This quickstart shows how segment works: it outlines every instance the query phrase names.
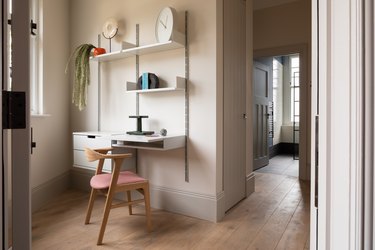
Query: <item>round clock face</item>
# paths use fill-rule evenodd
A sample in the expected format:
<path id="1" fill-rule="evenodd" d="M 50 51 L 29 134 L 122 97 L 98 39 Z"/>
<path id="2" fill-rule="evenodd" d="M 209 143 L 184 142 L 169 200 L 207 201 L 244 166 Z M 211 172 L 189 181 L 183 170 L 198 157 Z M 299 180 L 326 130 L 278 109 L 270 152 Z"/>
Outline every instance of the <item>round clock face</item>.
<path id="1" fill-rule="evenodd" d="M 118 29 L 118 23 L 114 18 L 110 18 L 104 23 L 103 28 L 103 33 L 102 33 L 104 37 L 108 39 L 112 39 L 117 33 Z"/>
<path id="2" fill-rule="evenodd" d="M 156 40 L 159 42 L 166 42 L 170 40 L 173 32 L 175 19 L 174 21 L 176 11 L 172 8 L 168 7 L 165 7 L 160 13 L 157 19 L 155 29 L 156 36 Z"/>

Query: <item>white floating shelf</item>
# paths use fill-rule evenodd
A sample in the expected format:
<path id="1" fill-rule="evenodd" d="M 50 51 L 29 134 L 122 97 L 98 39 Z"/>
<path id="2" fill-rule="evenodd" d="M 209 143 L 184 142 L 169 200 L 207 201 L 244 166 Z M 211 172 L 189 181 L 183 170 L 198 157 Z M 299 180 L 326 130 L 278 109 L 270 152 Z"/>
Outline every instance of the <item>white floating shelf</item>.
<path id="1" fill-rule="evenodd" d="M 126 92 L 129 93 L 148 93 L 159 92 L 178 91 L 185 91 L 185 85 L 186 81 L 185 78 L 181 77 L 176 77 L 176 82 L 175 86 L 167 87 L 163 87 L 152 89 L 147 89 L 143 90 L 137 89 L 137 84 L 133 82 L 127 82 L 126 85 Z"/>
<path id="2" fill-rule="evenodd" d="M 184 48 L 185 39 L 183 34 L 180 33 L 176 36 L 172 38 L 174 39 L 166 42 L 152 44 L 136 47 L 126 49 L 119 51 L 104 54 L 89 58 L 94 61 L 104 62 L 109 61 L 113 61 L 125 58 L 132 57 L 136 55 L 142 55 L 155 53 L 164 51 L 177 49 Z"/>

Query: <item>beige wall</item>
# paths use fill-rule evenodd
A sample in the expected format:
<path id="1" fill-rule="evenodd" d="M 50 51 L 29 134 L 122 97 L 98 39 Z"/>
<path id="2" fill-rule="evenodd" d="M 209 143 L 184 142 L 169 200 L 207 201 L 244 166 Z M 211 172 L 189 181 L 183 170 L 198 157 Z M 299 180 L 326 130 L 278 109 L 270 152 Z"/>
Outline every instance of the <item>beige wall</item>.
<path id="1" fill-rule="evenodd" d="M 189 14 L 190 90 L 190 123 L 189 158 L 190 182 L 184 182 L 184 149 L 173 150 L 164 152 L 139 150 L 139 170 L 140 174 L 150 179 L 151 184 L 159 188 L 202 195 L 207 195 L 215 198 L 217 193 L 222 190 L 222 185 L 216 186 L 216 173 L 217 169 L 216 156 L 216 90 L 216 1 L 194 1 L 170 0 L 151 1 L 143 0 L 110 0 L 106 1 L 92 0 L 73 0 L 71 4 L 71 50 L 82 43 L 92 43 L 97 45 L 97 36 L 107 18 L 113 17 L 121 21 L 123 25 L 120 31 L 121 35 L 113 42 L 113 51 L 120 50 L 120 41 L 135 42 L 136 24 L 140 25 L 140 45 L 155 43 L 154 27 L 156 19 L 161 9 L 166 6 L 173 6 L 178 12 L 180 24 L 179 30 L 184 31 L 183 19 L 185 9 Z M 129 58 L 113 62 L 102 64 L 102 114 L 101 125 L 103 131 L 127 131 L 135 129 L 135 121 L 127 116 L 135 114 L 135 95 L 125 93 L 125 81 L 135 81 L 135 58 Z M 151 117 L 143 121 L 144 130 L 149 129 L 157 132 L 162 128 L 166 128 L 170 134 L 175 133 L 184 133 L 184 93 L 174 92 L 144 96 L 140 96 L 140 113 Z M 170 82 L 175 81 L 175 76 L 185 76 L 184 49 L 172 51 L 149 55 L 140 57 L 140 72 L 149 71 L 156 73 L 160 78 Z M 97 64 L 93 61 L 92 66 L 91 84 L 89 88 L 88 106 L 84 111 L 80 112 L 72 105 L 72 131 L 97 131 Z M 103 46 L 108 50 L 108 42 L 102 40 Z"/>
<path id="2" fill-rule="evenodd" d="M 38 31 L 42 36 L 43 53 L 41 58 L 42 80 L 44 87 L 44 111 L 50 116 L 40 117 L 31 117 L 31 123 L 34 133 L 34 140 L 38 144 L 31 157 L 31 184 L 33 195 L 32 201 L 34 210 L 56 193 L 67 187 L 68 174 L 71 166 L 71 143 L 69 118 L 70 120 L 69 109 L 70 98 L 68 78 L 64 72 L 69 53 L 69 22 L 68 1 L 62 0 L 47 0 L 42 2 L 44 10 L 43 15 L 43 20 L 39 25 Z"/>
<path id="3" fill-rule="evenodd" d="M 254 11 L 254 50 L 257 50 L 267 48 L 271 48 L 304 43 L 310 46 L 311 42 L 311 0 L 300 0 L 295 2 L 287 4 L 269 8 Z"/>

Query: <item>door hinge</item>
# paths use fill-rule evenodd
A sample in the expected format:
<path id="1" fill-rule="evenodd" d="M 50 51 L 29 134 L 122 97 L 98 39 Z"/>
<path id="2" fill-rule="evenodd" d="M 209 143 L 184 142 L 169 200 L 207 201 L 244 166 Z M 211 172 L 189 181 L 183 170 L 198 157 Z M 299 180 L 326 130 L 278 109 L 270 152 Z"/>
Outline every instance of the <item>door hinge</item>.
<path id="1" fill-rule="evenodd" d="M 34 32 L 37 28 L 37 23 L 34 23 L 32 19 L 31 19 L 30 23 L 31 35 L 35 36 L 38 35 Z"/>
<path id="2" fill-rule="evenodd" d="M 31 128 L 31 134 L 30 132 L 31 138 L 31 154 L 33 154 L 33 149 L 36 148 L 36 142 L 32 141 L 34 140 L 33 137 L 33 128 Z"/>
<path id="3" fill-rule="evenodd" d="M 2 91 L 2 119 L 3 129 L 26 129 L 26 96 L 25 92 L 6 91 Z"/>

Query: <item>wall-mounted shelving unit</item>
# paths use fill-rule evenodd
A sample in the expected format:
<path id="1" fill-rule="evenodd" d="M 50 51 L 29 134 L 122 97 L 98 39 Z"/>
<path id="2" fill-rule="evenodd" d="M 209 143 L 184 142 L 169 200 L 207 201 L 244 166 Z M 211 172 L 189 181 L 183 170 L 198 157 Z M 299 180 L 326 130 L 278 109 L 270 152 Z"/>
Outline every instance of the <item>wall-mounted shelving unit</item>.
<path id="1" fill-rule="evenodd" d="M 136 32 L 136 43 L 135 45 L 124 42 L 123 45 L 125 44 L 130 47 L 119 51 L 103 54 L 95 57 L 91 57 L 90 60 L 98 62 L 98 97 L 99 101 L 98 116 L 98 127 L 100 132 L 100 109 L 101 99 L 100 95 L 101 87 L 101 79 L 100 68 L 101 63 L 119 60 L 132 57 L 136 57 L 136 81 L 139 77 L 139 56 L 173 50 L 178 49 L 185 49 L 185 77 L 181 77 L 177 76 L 175 84 L 157 88 L 144 90 L 137 89 L 137 84 L 133 82 L 127 82 L 125 87 L 127 93 L 134 93 L 136 96 L 136 114 L 139 115 L 139 94 L 143 94 L 159 92 L 185 91 L 185 131 L 184 140 L 179 141 L 179 143 L 184 142 L 185 154 L 185 181 L 189 182 L 188 146 L 189 128 L 189 90 L 188 86 L 189 72 L 189 61 L 188 38 L 188 14 L 185 10 L 185 32 L 183 33 L 176 31 L 173 32 L 172 38 L 170 41 L 145 45 L 139 46 L 139 26 L 137 23 Z M 147 148 L 146 146 L 142 148 Z M 100 46 L 100 38 L 99 41 Z"/>

